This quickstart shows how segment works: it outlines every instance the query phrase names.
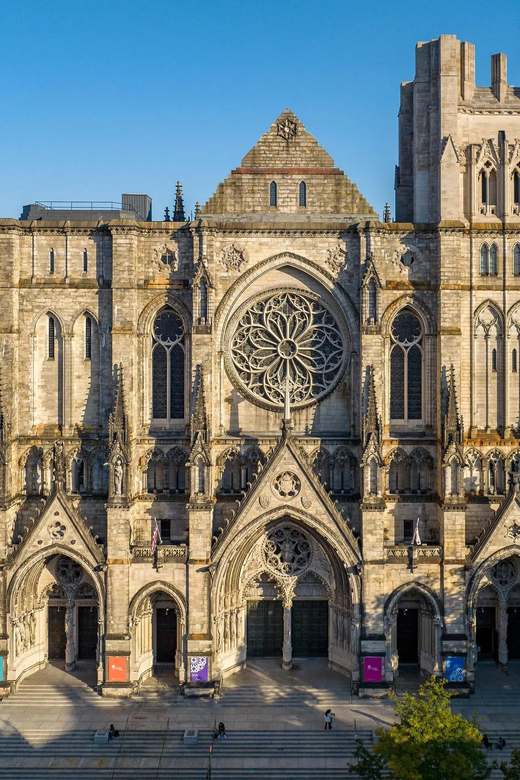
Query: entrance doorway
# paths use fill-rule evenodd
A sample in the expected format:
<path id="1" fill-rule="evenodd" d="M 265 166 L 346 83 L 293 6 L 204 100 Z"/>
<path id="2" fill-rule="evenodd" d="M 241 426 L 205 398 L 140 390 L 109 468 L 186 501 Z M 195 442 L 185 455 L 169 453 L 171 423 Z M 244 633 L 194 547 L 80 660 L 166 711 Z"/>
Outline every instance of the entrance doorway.
<path id="1" fill-rule="evenodd" d="M 507 635 L 508 655 L 509 660 L 516 660 L 520 659 L 520 608 L 514 607 L 509 607 L 507 611 L 508 613 Z"/>
<path id="2" fill-rule="evenodd" d="M 418 648 L 418 620 L 419 610 L 416 608 L 404 608 L 398 610 L 397 619 L 397 650 L 400 664 L 405 663 L 417 664 L 419 659 Z"/>
<path id="3" fill-rule="evenodd" d="M 65 629 L 65 617 L 66 613 L 65 608 L 58 606 L 48 606 L 48 657 L 52 660 L 65 659 L 67 639 Z"/>
<path id="4" fill-rule="evenodd" d="M 175 660 L 177 631 L 177 618 L 175 610 L 170 607 L 158 607 L 156 610 L 156 648 L 155 659 L 156 663 L 174 664 Z"/>
<path id="5" fill-rule="evenodd" d="M 281 656 L 283 643 L 283 607 L 281 601 L 258 600 L 260 601 L 247 601 L 247 651 L 248 657 L 264 657 Z"/>
<path id="6" fill-rule="evenodd" d="M 478 651 L 478 660 L 497 660 L 498 648 L 498 638 L 496 628 L 496 608 L 493 606 L 479 606 L 477 610 L 476 623 L 476 639 Z"/>
<path id="7" fill-rule="evenodd" d="M 328 602 L 324 600 L 295 600 L 292 605 L 292 654 L 294 658 L 315 657 L 328 657 Z"/>
<path id="8" fill-rule="evenodd" d="M 91 606 L 78 606 L 78 659 L 91 660 L 96 660 L 98 636 L 98 612 L 97 607 Z"/>

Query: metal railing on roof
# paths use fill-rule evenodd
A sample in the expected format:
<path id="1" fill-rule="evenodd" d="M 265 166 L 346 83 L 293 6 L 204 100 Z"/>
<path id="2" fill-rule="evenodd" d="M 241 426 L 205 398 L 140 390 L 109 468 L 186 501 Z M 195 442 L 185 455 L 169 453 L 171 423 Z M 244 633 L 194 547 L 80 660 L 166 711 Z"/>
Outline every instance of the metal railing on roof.
<path id="1" fill-rule="evenodd" d="M 56 201 L 35 201 L 35 204 L 47 210 L 66 211 L 80 210 L 89 211 L 128 211 L 133 212 L 140 221 L 145 220 L 134 207 L 129 203 L 105 201 Z"/>

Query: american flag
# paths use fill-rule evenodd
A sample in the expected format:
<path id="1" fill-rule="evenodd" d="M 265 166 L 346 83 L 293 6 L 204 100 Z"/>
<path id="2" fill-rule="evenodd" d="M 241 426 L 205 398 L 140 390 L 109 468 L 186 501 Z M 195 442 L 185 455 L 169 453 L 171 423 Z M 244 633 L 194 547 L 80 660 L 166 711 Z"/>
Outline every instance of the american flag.
<path id="1" fill-rule="evenodd" d="M 155 553 L 158 543 L 160 540 L 160 538 L 159 530 L 156 518 L 154 521 L 154 525 L 152 534 L 151 549 L 152 553 Z"/>

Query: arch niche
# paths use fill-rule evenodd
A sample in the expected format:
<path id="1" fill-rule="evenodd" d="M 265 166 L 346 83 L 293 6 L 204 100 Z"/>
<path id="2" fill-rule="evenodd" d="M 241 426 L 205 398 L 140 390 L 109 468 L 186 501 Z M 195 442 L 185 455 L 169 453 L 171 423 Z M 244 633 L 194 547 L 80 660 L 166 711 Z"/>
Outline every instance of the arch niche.
<path id="1" fill-rule="evenodd" d="M 54 546 L 51 551 L 47 550 L 29 558 L 17 570 L 8 588 L 9 620 L 9 659 L 7 678 L 15 687 L 26 677 L 51 662 L 67 671 L 72 671 L 79 660 L 87 681 L 102 685 L 104 677 L 103 665 L 104 603 L 103 589 L 94 570 L 82 556 L 65 548 Z M 56 533 L 60 532 L 59 523 L 56 523 Z"/>
<path id="2" fill-rule="evenodd" d="M 186 604 L 182 595 L 170 584 L 164 581 L 156 581 L 145 586 L 133 597 L 129 609 L 129 623 L 132 640 L 131 647 L 130 680 L 137 689 L 147 679 L 152 676 L 161 668 L 170 667 L 174 672 L 179 683 L 185 682 L 186 656 Z"/>
<path id="3" fill-rule="evenodd" d="M 359 627 L 359 578 L 355 569 L 356 555 L 334 527 L 326 526 L 318 519 L 296 509 L 281 508 L 265 514 L 237 533 L 233 540 L 222 539 L 215 551 L 212 586 L 214 659 L 214 675 L 224 677 L 243 666 L 248 658 L 263 656 L 278 657 L 284 669 L 291 668 L 293 657 L 326 656 L 331 667 L 349 676 L 354 683 L 359 680 L 358 655 Z"/>

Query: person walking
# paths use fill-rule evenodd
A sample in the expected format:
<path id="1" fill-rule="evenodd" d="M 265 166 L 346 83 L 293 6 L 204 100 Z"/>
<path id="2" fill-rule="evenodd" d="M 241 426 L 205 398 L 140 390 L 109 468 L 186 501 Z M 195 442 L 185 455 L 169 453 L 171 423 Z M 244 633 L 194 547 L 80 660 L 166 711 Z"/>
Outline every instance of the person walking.
<path id="1" fill-rule="evenodd" d="M 327 710 L 324 715 L 325 725 L 325 730 L 332 730 L 332 725 L 335 714 L 330 710 L 332 709 L 327 709 Z"/>

